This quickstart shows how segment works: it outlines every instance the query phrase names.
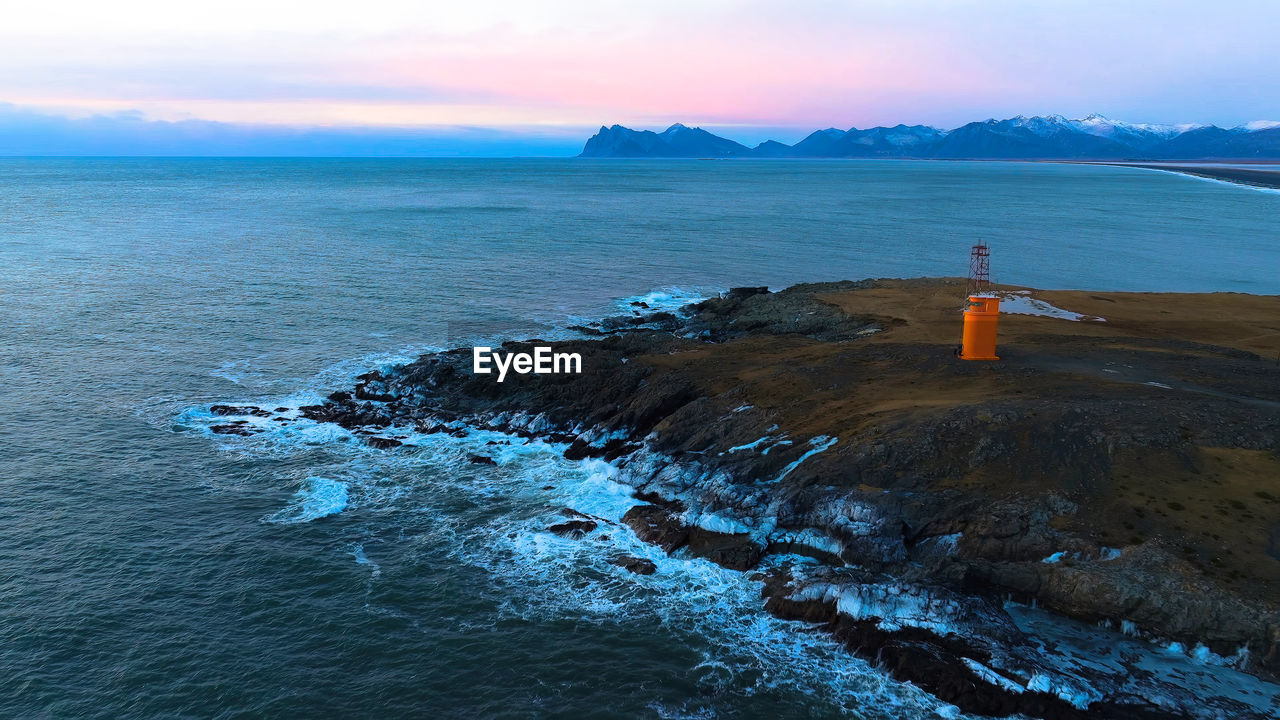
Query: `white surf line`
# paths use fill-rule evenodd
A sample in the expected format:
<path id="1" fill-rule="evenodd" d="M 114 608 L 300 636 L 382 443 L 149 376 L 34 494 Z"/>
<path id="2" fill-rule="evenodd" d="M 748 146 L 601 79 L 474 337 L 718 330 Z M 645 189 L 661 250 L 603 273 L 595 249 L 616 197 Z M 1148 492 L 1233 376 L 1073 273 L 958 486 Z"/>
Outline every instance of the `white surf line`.
<path id="1" fill-rule="evenodd" d="M 507 508 L 475 525 L 457 524 L 449 530 L 449 556 L 521 588 L 496 611 L 499 616 L 617 622 L 622 618 L 693 632 L 705 640 L 716 662 L 722 654 L 734 675 L 752 676 L 767 668 L 746 690 L 786 689 L 815 697 L 819 703 L 854 714 L 859 707 L 891 707 L 908 717 L 959 716 L 953 707 L 907 683 L 899 683 L 839 645 L 833 638 L 809 632 L 803 624 L 771 617 L 760 608 L 760 582 L 747 573 L 722 568 L 707 560 L 670 555 L 638 538 L 620 519 L 628 508 L 639 503 L 632 487 L 614 480 L 617 468 L 601 460 L 566 461 L 562 455 L 565 445 L 532 441 L 505 433 L 472 427 L 462 439 L 445 433 L 421 433 L 405 428 L 381 428 L 380 435 L 400 437 L 411 451 L 384 454 L 380 472 L 405 484 L 420 473 L 402 474 L 395 469 L 431 468 L 442 474 L 430 478 L 435 492 L 421 505 L 399 511 L 434 517 L 433 527 L 448 527 L 449 497 L 455 493 L 481 501 L 497 496 L 549 500 L 547 511 L 529 515 Z M 565 538 L 546 530 L 558 505 L 600 520 L 603 526 L 581 539 Z M 300 513 L 312 493 L 300 491 L 292 503 L 277 514 L 295 523 L 341 513 L 337 501 L 317 509 L 334 513 Z M 335 441 L 326 444 L 344 466 L 370 456 L 362 446 Z M 648 560 L 657 567 L 653 575 L 636 575 L 612 562 L 620 554 Z M 493 458 L 501 471 L 474 476 L 463 458 L 479 451 Z M 382 578 L 378 563 L 358 544 L 346 548 L 355 563 L 369 566 L 372 577 Z M 231 436 L 228 440 L 255 448 L 268 438 Z M 312 443 L 293 443 L 292 448 L 300 454 L 317 450 Z M 370 474 L 353 466 L 346 469 L 354 476 Z M 487 445 L 490 440 L 509 440 L 511 445 Z M 544 488 L 550 474 L 557 477 L 551 489 Z M 272 403 L 236 403 L 255 408 Z M 472 521 L 464 512 L 454 520 Z M 457 475 L 450 467 L 469 468 Z M 206 412 L 190 413 L 204 420 Z"/>
<path id="2" fill-rule="evenodd" d="M 644 294 L 617 298 L 613 302 L 614 308 L 626 312 L 675 312 L 686 305 L 699 302 L 718 295 L 721 291 L 698 287 L 688 288 L 666 287 L 656 289 Z M 638 306 L 632 303 L 643 304 Z"/>
<path id="3" fill-rule="evenodd" d="M 1192 174 L 1187 172 L 1156 167 L 1096 163 L 1100 165 L 1105 165 L 1111 167 L 1119 167 L 1132 169 L 1153 171 L 1216 184 L 1262 192 L 1270 194 L 1280 194 L 1280 188 L 1273 188 L 1254 185 L 1243 182 L 1232 181 Z"/>
<path id="4" fill-rule="evenodd" d="M 425 452 L 384 454 L 384 463 L 407 469 L 432 467 L 443 474 L 430 480 L 436 500 L 402 512 L 427 513 L 438 527 L 451 510 L 447 497 L 457 492 L 481 501 L 495 497 L 547 499 L 546 511 L 528 515 L 515 508 L 498 509 L 496 516 L 472 525 L 454 523 L 450 556 L 522 587 L 520 596 L 504 599 L 499 615 L 593 621 L 626 617 L 638 622 L 656 622 L 696 633 L 740 672 L 754 673 L 759 667 L 786 668 L 768 682 L 751 684 L 751 689 L 782 687 L 814 695 L 837 706 L 855 692 L 852 707 L 890 704 L 912 716 L 954 716 L 960 714 L 943 702 L 888 678 L 840 648 L 829 636 L 806 635 L 802 627 L 763 614 L 758 606 L 759 585 L 749 574 L 728 570 L 705 560 L 670 555 L 640 540 L 620 521 L 627 508 L 639 503 L 631 486 L 616 481 L 617 468 L 601 460 L 564 461 L 562 444 L 548 444 L 497 431 L 474 428 L 462 439 L 443 433 L 421 433 L 405 428 L 384 428 L 380 434 L 402 436 L 408 446 Z M 559 505 L 604 522 L 584 539 L 567 539 L 547 530 Z M 306 503 L 311 492 L 300 492 L 280 514 L 297 523 L 343 512 L 338 502 Z M 1086 706 L 1088 688 L 1077 688 L 1056 675 L 1035 677 L 1025 689 L 1052 693 Z M 481 451 L 507 470 L 474 477 L 468 471 L 456 476 L 453 467 L 467 468 L 463 457 Z M 620 553 L 654 563 L 654 575 L 635 575 L 611 562 Z M 783 472 L 790 472 L 808 458 L 835 445 L 839 438 L 818 436 L 809 441 L 811 448 Z M 751 531 L 726 517 L 704 514 L 697 524 L 729 532 Z M 376 561 L 363 554 L 363 546 L 348 546 L 352 558 L 380 577 Z M 330 481 L 310 490 L 330 490 L 329 500 L 345 499 L 346 481 Z M 346 461 L 356 461 L 369 455 L 363 447 L 334 443 Z M 416 474 L 388 473 L 399 482 L 410 482 Z M 788 540 L 816 542 L 801 531 Z M 551 473 L 557 476 L 552 488 L 542 487 Z M 511 445 L 488 445 L 489 440 L 509 440 Z M 354 475 L 368 475 L 370 470 L 350 468 Z M 296 449 L 307 453 L 313 445 L 301 444 Z M 254 408 L 271 403 L 241 403 Z M 231 438 L 252 445 L 250 438 Z M 869 683 L 872 691 L 857 691 Z M 464 513 L 455 519 L 471 521 Z"/>

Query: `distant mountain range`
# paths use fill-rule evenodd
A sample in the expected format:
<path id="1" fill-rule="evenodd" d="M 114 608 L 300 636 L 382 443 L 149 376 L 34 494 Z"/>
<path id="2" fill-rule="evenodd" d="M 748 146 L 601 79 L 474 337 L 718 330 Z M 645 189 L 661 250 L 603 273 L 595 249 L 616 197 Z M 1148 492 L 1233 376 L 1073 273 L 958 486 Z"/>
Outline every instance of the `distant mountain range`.
<path id="1" fill-rule="evenodd" d="M 751 147 L 678 123 L 660 133 L 633 130 L 619 125 L 603 127 L 587 141 L 580 157 L 649 158 L 858 158 L 1146 160 L 1239 160 L 1280 159 L 1280 123 L 1258 123 L 1226 129 L 1211 125 L 1162 125 L 1123 123 L 1094 114 L 1082 119 L 1070 119 L 1057 115 L 976 121 L 948 131 L 921 125 L 842 130 L 834 128 L 815 131 L 793 146 L 770 140 Z"/>

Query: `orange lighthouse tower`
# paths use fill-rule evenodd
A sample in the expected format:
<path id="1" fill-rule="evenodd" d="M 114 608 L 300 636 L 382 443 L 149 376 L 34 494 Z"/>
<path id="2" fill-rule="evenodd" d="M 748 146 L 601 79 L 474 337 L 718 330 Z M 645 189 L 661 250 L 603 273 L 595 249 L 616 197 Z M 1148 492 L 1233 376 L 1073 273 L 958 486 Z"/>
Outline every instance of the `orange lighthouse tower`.
<path id="1" fill-rule="evenodd" d="M 992 361 L 1000 359 L 995 354 L 1000 299 L 991 291 L 989 272 L 989 249 L 984 243 L 980 242 L 972 247 L 968 294 L 968 303 L 964 312 L 964 322 L 960 358 L 965 360 Z"/>

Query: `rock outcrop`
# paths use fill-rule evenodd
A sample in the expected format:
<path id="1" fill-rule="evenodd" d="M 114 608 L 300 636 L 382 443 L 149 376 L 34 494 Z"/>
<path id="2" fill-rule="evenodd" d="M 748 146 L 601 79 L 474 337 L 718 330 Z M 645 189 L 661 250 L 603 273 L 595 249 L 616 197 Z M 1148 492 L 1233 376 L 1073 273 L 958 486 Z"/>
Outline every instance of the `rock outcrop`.
<path id="1" fill-rule="evenodd" d="M 553 343 L 557 351 L 581 354 L 581 375 L 512 375 L 503 383 L 471 373 L 469 349 L 429 354 L 408 365 L 362 377 L 358 386 L 304 411 L 309 418 L 390 436 L 389 427 L 458 434 L 470 425 L 563 443 L 569 459 L 601 458 L 616 465 L 643 503 L 622 519 L 644 542 L 746 571 L 770 555 L 801 553 L 821 561 L 807 577 L 773 576 L 766 584 L 767 608 L 779 616 L 821 622 L 845 644 L 969 712 L 1047 717 L 1161 717 L 1223 712 L 1242 717 L 1266 715 L 1228 698 L 1198 699 L 1120 657 L 1086 672 L 1051 660 L 1009 620 L 1004 601 L 1037 604 L 1064 616 L 1214 653 L 1265 679 L 1280 671 L 1280 566 L 1274 547 L 1280 512 L 1280 369 L 1255 352 L 1249 324 L 1280 310 L 1280 301 L 1224 297 L 1242 326 L 1234 336 L 1219 328 L 1161 325 L 1160 302 L 1176 310 L 1181 296 L 1044 294 L 1055 300 L 1109 307 L 1105 324 L 1028 316 L 1004 319 L 1002 363 L 965 363 L 952 354 L 962 287 L 953 281 L 867 281 L 799 286 L 780 293 L 742 288 L 659 318 L 639 314 L 589 325 L 593 338 Z M 596 529 L 596 520 L 577 517 L 550 530 L 579 537 Z M 617 563 L 635 572 L 652 572 L 651 562 L 623 558 Z M 507 342 L 504 351 L 527 351 L 529 343 Z"/>

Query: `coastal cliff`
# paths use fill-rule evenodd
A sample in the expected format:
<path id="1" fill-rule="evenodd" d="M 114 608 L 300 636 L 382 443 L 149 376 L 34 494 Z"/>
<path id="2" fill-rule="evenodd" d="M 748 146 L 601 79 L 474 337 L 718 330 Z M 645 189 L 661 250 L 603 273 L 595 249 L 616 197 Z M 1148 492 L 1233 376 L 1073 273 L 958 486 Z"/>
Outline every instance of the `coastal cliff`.
<path id="1" fill-rule="evenodd" d="M 1050 649 L 1014 620 L 1025 605 L 1174 647 L 1273 681 L 1280 666 L 1280 368 L 1275 363 L 1280 297 L 1051 292 L 1002 287 L 1012 311 L 1002 317 L 1000 363 L 967 363 L 953 357 L 964 287 L 961 280 L 914 280 L 801 285 L 778 293 L 745 287 L 668 314 L 637 306 L 633 313 L 578 328 L 583 340 L 505 342 L 504 351 L 543 345 L 582 356 L 582 374 L 488 376 L 472 374 L 470 348 L 431 354 L 388 372 L 364 375 L 357 386 L 302 411 L 309 418 L 354 429 L 373 447 L 395 448 L 397 430 L 458 433 L 478 426 L 563 444 L 566 458 L 609 461 L 641 501 L 621 521 L 645 541 L 746 572 L 762 572 L 766 608 L 778 616 L 824 624 L 843 644 L 968 712 L 1046 717 L 1266 717 L 1269 707 L 1172 681 L 1123 653 Z M 600 519 L 573 516 L 555 532 L 588 533 Z M 780 569 L 764 560 L 784 554 L 812 558 Z"/>

